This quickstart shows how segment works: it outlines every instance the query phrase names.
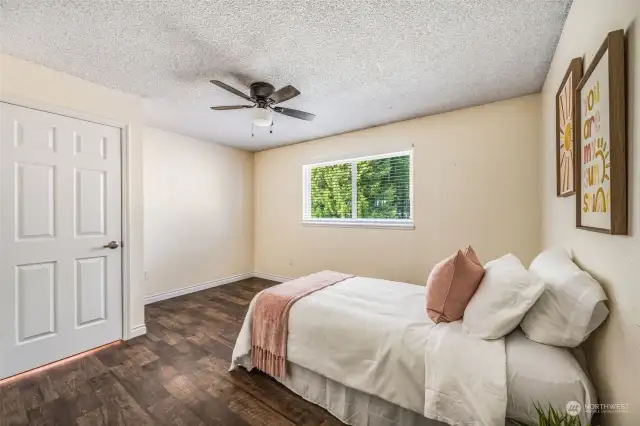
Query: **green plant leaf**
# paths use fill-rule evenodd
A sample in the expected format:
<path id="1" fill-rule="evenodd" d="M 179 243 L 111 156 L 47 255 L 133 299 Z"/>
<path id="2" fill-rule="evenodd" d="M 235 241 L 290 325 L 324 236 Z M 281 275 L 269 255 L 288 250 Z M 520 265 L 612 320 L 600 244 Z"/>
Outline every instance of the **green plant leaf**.
<path id="1" fill-rule="evenodd" d="M 549 402 L 545 408 L 539 402 L 532 402 L 537 415 L 537 420 L 532 418 L 530 423 L 524 423 L 517 421 L 511 421 L 518 426 L 582 426 L 579 416 L 571 416 L 567 413 L 561 410 L 556 410 Z"/>

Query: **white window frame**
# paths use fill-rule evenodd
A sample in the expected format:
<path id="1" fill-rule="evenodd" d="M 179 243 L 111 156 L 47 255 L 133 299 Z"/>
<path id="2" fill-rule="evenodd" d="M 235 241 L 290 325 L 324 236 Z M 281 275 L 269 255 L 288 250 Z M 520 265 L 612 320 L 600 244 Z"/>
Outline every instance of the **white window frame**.
<path id="1" fill-rule="evenodd" d="M 342 160 L 303 165 L 302 169 L 303 175 L 303 189 L 302 224 L 306 226 L 356 227 L 375 228 L 415 229 L 413 220 L 414 216 L 413 157 L 413 150 L 404 151 L 346 159 Z M 408 155 L 410 160 L 410 219 L 375 219 L 357 218 L 357 162 L 403 156 Z M 315 167 L 338 165 L 352 163 L 352 218 L 341 218 L 337 219 L 331 218 L 324 219 L 318 218 L 313 218 L 306 214 L 311 212 L 311 169 Z"/>

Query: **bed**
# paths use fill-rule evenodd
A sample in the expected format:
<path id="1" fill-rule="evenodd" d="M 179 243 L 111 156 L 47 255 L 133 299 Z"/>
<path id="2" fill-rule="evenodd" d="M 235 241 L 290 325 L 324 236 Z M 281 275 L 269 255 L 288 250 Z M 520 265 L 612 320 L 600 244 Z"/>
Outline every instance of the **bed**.
<path id="1" fill-rule="evenodd" d="M 532 401 L 548 402 L 562 407 L 572 400 L 587 405 L 597 401 L 593 386 L 575 358 L 566 349 L 534 343 L 517 330 L 503 340 L 470 340 L 460 329 L 459 324 L 434 324 L 425 313 L 425 287 L 415 285 L 361 277 L 353 277 L 304 297 L 296 302 L 289 313 L 287 348 L 287 376 L 278 380 L 295 393 L 327 410 L 344 422 L 353 426 L 493 424 L 497 415 L 526 422 L 534 412 Z M 231 369 L 242 367 L 251 370 L 251 331 L 252 315 L 257 295 L 251 304 L 234 349 Z M 456 411 L 465 411 L 479 417 L 478 423 L 466 423 L 464 412 L 458 420 Z"/>

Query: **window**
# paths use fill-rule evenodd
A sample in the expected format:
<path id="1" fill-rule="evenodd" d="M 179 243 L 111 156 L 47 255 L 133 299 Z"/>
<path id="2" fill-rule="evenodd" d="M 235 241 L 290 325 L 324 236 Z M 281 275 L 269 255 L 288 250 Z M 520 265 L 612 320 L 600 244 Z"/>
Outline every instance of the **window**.
<path id="1" fill-rule="evenodd" d="M 412 151 L 402 152 L 303 166 L 304 192 L 303 223 L 314 225 L 390 227 L 413 228 L 412 203 Z"/>

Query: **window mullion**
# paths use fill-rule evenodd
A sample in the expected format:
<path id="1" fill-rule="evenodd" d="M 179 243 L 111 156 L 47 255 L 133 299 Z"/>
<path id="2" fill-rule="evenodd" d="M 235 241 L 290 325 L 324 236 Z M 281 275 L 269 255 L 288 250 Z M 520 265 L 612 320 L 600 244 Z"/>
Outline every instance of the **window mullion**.
<path id="1" fill-rule="evenodd" d="M 358 217 L 357 214 L 357 162 L 353 160 L 352 165 L 352 218 L 355 219 Z"/>

